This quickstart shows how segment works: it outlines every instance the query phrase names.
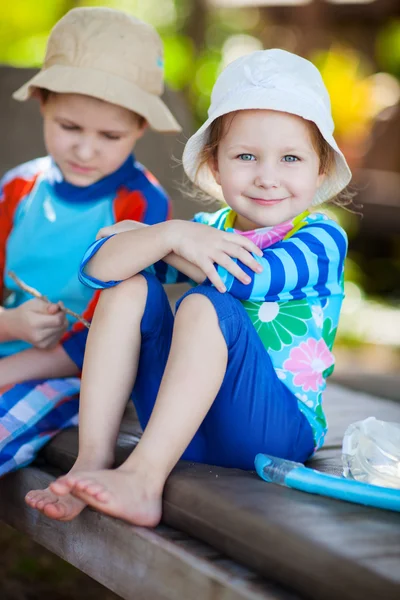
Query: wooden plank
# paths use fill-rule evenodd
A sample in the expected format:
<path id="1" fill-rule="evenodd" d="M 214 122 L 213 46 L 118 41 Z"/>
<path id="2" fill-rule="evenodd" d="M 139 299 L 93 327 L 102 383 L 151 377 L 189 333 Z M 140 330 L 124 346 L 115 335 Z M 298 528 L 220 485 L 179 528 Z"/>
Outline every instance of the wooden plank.
<path id="1" fill-rule="evenodd" d="M 250 474 L 213 468 L 214 479 L 210 478 L 209 467 L 181 465 L 168 480 L 164 504 L 164 516 L 165 522 L 209 543 L 238 562 L 245 564 L 267 578 L 272 579 L 302 595 L 319 600 L 375 600 L 397 600 L 400 596 L 400 519 L 398 514 L 359 506 L 263 483 Z"/>
<path id="2" fill-rule="evenodd" d="M 164 522 L 207 543 L 234 560 L 246 565 L 268 580 L 273 580 L 306 596 L 320 600 L 346 600 L 400 597 L 400 519 L 398 514 L 368 508 L 265 484 L 251 473 L 192 464 L 180 463 L 168 480 L 164 497 Z M 385 420 L 400 421 L 400 405 L 331 385 L 326 393 L 325 406 L 330 427 L 325 447 L 310 464 L 327 471 L 341 473 L 340 457 L 341 443 L 345 429 L 349 424 L 372 415 Z M 56 441 L 49 445 L 44 454 L 48 462 L 66 470 L 72 465 L 77 449 L 76 431 L 61 433 Z M 120 461 L 132 449 L 141 434 L 133 420 L 130 425 L 123 426 L 118 451 Z M 130 427 L 136 432 L 129 438 Z"/>
<path id="3" fill-rule="evenodd" d="M 351 370 L 341 371 L 333 374 L 334 381 L 341 385 L 356 391 L 360 391 L 365 393 L 400 402 L 400 373 L 396 372 L 388 373 L 379 373 L 369 372 L 365 369 L 357 368 L 353 367 Z"/>
<path id="4" fill-rule="evenodd" d="M 255 578 L 252 572 L 227 560 L 222 564 L 214 564 L 210 558 L 219 558 L 220 554 L 210 547 L 190 539 L 182 533 L 177 533 L 180 543 L 176 542 L 176 532 L 164 526 L 154 530 L 131 526 L 88 509 L 70 524 L 49 520 L 27 506 L 23 500 L 27 491 L 34 488 L 46 487 L 53 477 L 37 468 L 26 468 L 0 481 L 0 518 L 16 529 L 28 535 L 34 540 L 84 572 L 125 599 L 142 600 L 296 600 L 297 596 L 285 592 L 276 586 Z"/>
<path id="5" fill-rule="evenodd" d="M 372 416 L 385 421 L 400 421 L 400 404 L 395 402 L 361 392 L 357 392 L 340 385 L 329 384 L 326 391 L 324 399 L 324 408 L 329 426 L 326 441 L 324 447 L 334 447 L 341 449 L 342 440 L 346 428 L 351 424 L 359 420 Z"/>

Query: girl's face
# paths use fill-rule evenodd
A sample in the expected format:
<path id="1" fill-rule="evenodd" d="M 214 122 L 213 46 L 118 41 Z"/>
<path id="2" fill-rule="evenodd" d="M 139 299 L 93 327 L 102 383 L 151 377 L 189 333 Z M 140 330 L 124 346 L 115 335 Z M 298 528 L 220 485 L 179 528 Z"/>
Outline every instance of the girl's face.
<path id="1" fill-rule="evenodd" d="M 61 170 L 66 181 L 80 187 L 88 186 L 117 170 L 127 159 L 137 141 L 143 134 L 146 126 L 140 124 L 137 116 L 125 108 L 88 96 L 76 94 L 50 94 L 47 100 L 41 102 L 41 111 L 43 116 L 45 144 L 48 152 L 53 158 Z"/>
<path id="2" fill-rule="evenodd" d="M 312 142 L 310 127 L 304 119 L 288 113 L 266 110 L 242 110 L 225 117 L 224 135 L 218 146 L 217 157 L 212 168 L 216 180 L 221 186 L 226 203 L 238 214 L 234 227 L 244 231 L 266 226 L 273 226 L 291 219 L 303 212 L 311 205 L 315 194 L 325 176 L 319 173 L 320 161 Z"/>

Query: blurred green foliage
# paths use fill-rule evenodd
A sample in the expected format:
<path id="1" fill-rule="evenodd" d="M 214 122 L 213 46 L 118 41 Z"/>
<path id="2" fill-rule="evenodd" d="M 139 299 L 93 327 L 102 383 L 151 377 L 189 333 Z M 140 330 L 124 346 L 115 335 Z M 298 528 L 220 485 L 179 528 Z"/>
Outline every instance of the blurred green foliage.
<path id="1" fill-rule="evenodd" d="M 392 19 L 383 27 L 378 36 L 376 42 L 376 54 L 378 62 L 382 69 L 390 73 L 399 79 L 400 79 L 400 19 Z"/>
<path id="2" fill-rule="evenodd" d="M 105 6 L 123 10 L 155 25 L 163 40 L 165 49 L 166 81 L 171 88 L 184 91 L 198 124 L 205 118 L 213 83 L 226 58 L 225 54 L 230 41 L 235 41 L 240 45 L 240 37 L 257 40 L 267 24 L 257 8 L 223 9 L 212 8 L 205 0 L 42 0 L 38 3 L 34 0 L 17 0 L 3 4 L 0 26 L 0 63 L 22 66 L 39 67 L 43 60 L 48 34 L 53 25 L 70 9 L 79 6 Z M 371 74 L 370 66 L 361 53 L 353 48 L 338 46 L 327 52 L 316 52 L 310 57 L 321 69 L 331 95 L 334 118 L 338 134 L 350 134 L 357 138 L 365 133 L 380 107 L 376 105 L 373 81 L 367 76 Z M 386 25 L 379 34 L 376 41 L 376 59 L 379 65 L 388 72 L 400 78 L 400 20 L 393 20 Z"/>
<path id="3" fill-rule="evenodd" d="M 165 75 L 167 84 L 185 96 L 194 117 L 194 126 L 201 124 L 206 116 L 213 84 L 222 67 L 238 55 L 261 47 L 267 28 L 279 30 L 278 43 L 289 30 L 287 26 L 276 26 L 266 20 L 266 13 L 257 8 L 214 8 L 205 0 L 39 0 L 16 0 L 3 3 L 0 24 L 0 63 L 21 66 L 39 67 L 44 57 L 47 37 L 52 26 L 70 9 L 79 6 L 106 6 L 123 10 L 148 22 L 157 28 L 163 40 L 165 52 Z M 365 149 L 365 143 L 377 114 L 385 107 L 385 97 L 392 103 L 396 101 L 393 91 L 397 85 L 394 78 L 400 79 L 400 19 L 392 19 L 385 24 L 379 32 L 375 41 L 375 56 L 367 58 L 360 50 L 343 44 L 340 40 L 328 50 L 314 50 L 309 58 L 320 68 L 330 94 L 337 138 L 353 170 L 358 166 Z M 399 274 L 400 246 L 388 250 L 385 256 L 365 259 L 362 252 L 350 252 L 347 268 L 347 279 L 374 294 L 387 294 L 393 280 Z M 340 218 L 349 233 L 350 241 L 357 236 L 358 216 L 339 211 Z M 373 74 L 379 68 L 391 75 L 378 78 Z M 288 39 L 296 41 L 297 31 L 294 27 Z M 389 83 L 391 87 L 390 93 L 381 88 Z"/>
<path id="4" fill-rule="evenodd" d="M 1 600 L 71 600 L 118 600 L 119 596 L 106 589 L 86 575 L 41 546 L 35 543 L 28 537 L 1 523 L 0 528 L 0 543 L 2 550 L 2 559 L 0 563 Z"/>

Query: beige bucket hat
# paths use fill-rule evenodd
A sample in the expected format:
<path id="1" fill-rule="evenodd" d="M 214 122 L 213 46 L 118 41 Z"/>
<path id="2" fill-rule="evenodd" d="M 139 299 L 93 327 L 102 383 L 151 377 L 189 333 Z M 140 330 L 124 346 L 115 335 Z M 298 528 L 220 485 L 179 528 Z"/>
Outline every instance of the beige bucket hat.
<path id="1" fill-rule="evenodd" d="M 330 98 L 319 71 L 310 61 L 289 52 L 278 49 L 256 51 L 237 59 L 228 65 L 218 78 L 213 90 L 207 120 L 186 144 L 182 159 L 185 172 L 196 185 L 212 197 L 223 200 L 222 190 L 215 180 L 208 164 L 200 166 L 201 154 L 204 146 L 208 141 L 211 125 L 214 120 L 229 113 L 241 110 L 265 109 L 285 112 L 296 115 L 315 123 L 324 138 L 334 151 L 335 162 L 332 172 L 327 175 L 312 202 L 314 206 L 322 203 L 336 196 L 347 186 L 351 178 L 351 173 L 344 156 L 333 137 L 334 123 L 331 114 Z"/>
<path id="2" fill-rule="evenodd" d="M 49 36 L 44 63 L 41 70 L 13 94 L 14 99 L 21 101 L 29 99 L 36 88 L 41 88 L 60 93 L 75 93 L 87 95 L 127 108 L 144 117 L 153 129 L 162 132 L 178 132 L 182 129 L 160 97 L 164 90 L 163 69 L 163 49 L 161 40 L 156 31 L 149 25 L 123 12 L 107 8 L 73 8 L 55 25 Z"/>

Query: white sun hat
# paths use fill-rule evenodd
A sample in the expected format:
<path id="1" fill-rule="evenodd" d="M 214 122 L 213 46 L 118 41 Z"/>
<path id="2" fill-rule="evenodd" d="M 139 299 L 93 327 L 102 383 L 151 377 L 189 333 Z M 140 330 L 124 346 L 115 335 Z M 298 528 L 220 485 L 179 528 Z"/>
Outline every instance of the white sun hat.
<path id="1" fill-rule="evenodd" d="M 331 113 L 330 98 L 318 69 L 309 61 L 289 52 L 278 49 L 273 49 L 254 52 L 237 59 L 227 66 L 218 78 L 213 88 L 207 122 L 186 142 L 182 160 L 186 174 L 201 189 L 212 197 L 223 200 L 222 189 L 216 182 L 208 164 L 199 167 L 202 150 L 209 140 L 210 125 L 219 117 L 240 110 L 265 109 L 290 113 L 315 123 L 324 138 L 334 151 L 335 163 L 331 173 L 328 173 L 313 199 L 313 205 L 318 205 L 334 197 L 347 186 L 351 178 L 351 172 L 333 136 L 334 125 Z"/>

